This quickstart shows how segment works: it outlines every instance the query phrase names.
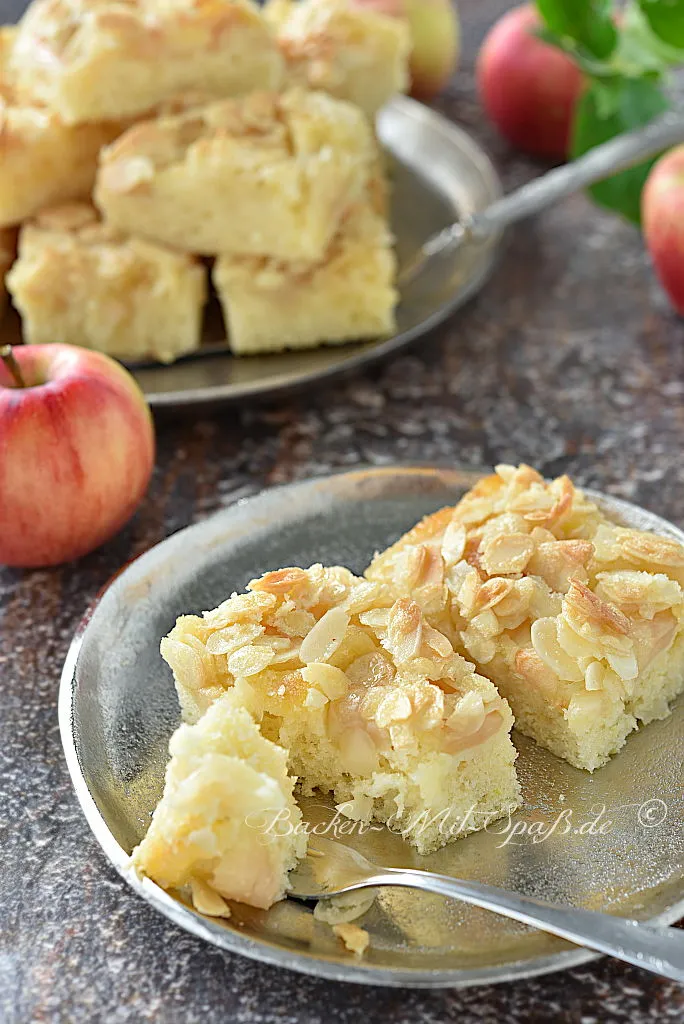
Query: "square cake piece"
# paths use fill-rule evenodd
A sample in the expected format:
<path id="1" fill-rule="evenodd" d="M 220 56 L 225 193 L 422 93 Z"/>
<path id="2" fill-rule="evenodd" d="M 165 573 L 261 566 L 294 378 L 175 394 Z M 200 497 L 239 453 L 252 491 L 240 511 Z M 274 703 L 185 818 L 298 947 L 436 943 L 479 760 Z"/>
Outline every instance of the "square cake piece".
<path id="1" fill-rule="evenodd" d="M 172 737 L 164 791 L 143 841 L 134 850 L 130 861 L 135 869 L 165 888 L 188 889 L 197 910 L 208 915 L 230 916 L 227 898 L 265 909 L 284 896 L 288 872 L 305 853 L 307 837 L 296 829 L 303 818 L 293 796 L 294 779 L 287 774 L 287 752 L 263 737 L 250 714 L 236 703 L 232 693 L 225 694 L 196 725 L 181 725 Z M 280 821 L 284 824 L 266 833 L 271 823 Z"/>
<path id="2" fill-rule="evenodd" d="M 354 205 L 347 214 L 323 261 L 312 265 L 285 263 L 263 257 L 223 256 L 215 261 L 213 280 L 221 301 L 232 351 L 240 355 L 311 347 L 324 343 L 339 343 L 388 335 L 395 330 L 394 310 L 398 297 L 394 284 L 396 267 L 392 236 L 385 221 L 373 208 L 368 200 Z"/>
<path id="3" fill-rule="evenodd" d="M 361 196 L 378 153 L 367 121 L 358 109 L 323 94 L 294 89 L 282 94 L 256 92 L 241 100 L 229 100 L 173 117 L 143 123 L 130 130 L 103 152 L 95 194 L 97 203 L 113 226 L 183 250 L 205 254 L 264 255 L 291 261 L 314 261 L 322 259 L 348 207 Z"/>
<path id="4" fill-rule="evenodd" d="M 256 89 L 280 88 L 283 76 L 283 63 L 272 30 L 252 0 L 33 0 L 21 21 L 11 62 L 16 85 L 24 97 L 54 110 L 68 124 L 142 116 L 162 102 L 188 90 L 204 91 L 217 98 L 241 95 Z"/>
<path id="5" fill-rule="evenodd" d="M 36 104 L 29 105 L 19 100 L 11 79 L 8 67 L 17 33 L 16 27 L 0 27 L 0 227 L 15 225 L 37 213 L 42 207 L 60 202 L 89 197 L 94 183 L 100 149 L 115 139 L 122 130 L 120 123 L 108 123 L 66 126 L 54 112 Z"/>
<path id="6" fill-rule="evenodd" d="M 205 267 L 194 258 L 136 239 L 123 236 L 101 223 L 95 210 L 87 204 L 75 203 L 49 209 L 21 229 L 18 258 L 7 277 L 7 287 L 22 317 L 25 341 L 38 344 L 63 341 L 131 360 L 152 358 L 168 362 L 198 347 L 207 286 Z"/>
<path id="7" fill-rule="evenodd" d="M 502 466 L 475 486 L 455 508 L 446 508 L 426 518 L 388 550 L 376 556 L 365 576 L 393 588 L 397 596 L 410 594 L 434 626 L 444 631 L 509 700 L 519 729 L 573 765 L 591 771 L 607 762 L 639 724 L 668 716 L 670 702 L 684 689 L 684 548 L 673 539 L 615 525 L 564 476 L 548 483 L 529 466 Z"/>
<path id="8" fill-rule="evenodd" d="M 347 569 L 314 566 L 307 570 L 291 568 L 268 573 L 250 584 L 247 594 L 235 595 L 204 616 L 182 616 L 160 649 L 172 669 L 185 720 L 198 721 L 226 691 L 260 723 L 262 735 L 288 750 L 288 767 L 304 792 L 332 792 L 345 815 L 357 821 L 380 821 L 399 831 L 423 854 L 510 812 L 520 801 L 514 766 L 516 752 L 510 740 L 512 713 L 491 682 L 475 672 L 471 664 L 454 652 L 447 638 L 427 624 L 416 605 L 408 600 L 395 601 L 387 588 L 355 578 Z"/>
<path id="9" fill-rule="evenodd" d="M 410 30 L 402 19 L 389 16 L 372 9 L 353 5 L 347 0 L 270 0 L 265 9 L 266 17 L 276 26 L 278 42 L 286 62 L 286 74 L 289 82 L 325 91 L 336 97 L 357 104 L 371 119 L 395 94 L 407 91 L 409 83 Z"/>

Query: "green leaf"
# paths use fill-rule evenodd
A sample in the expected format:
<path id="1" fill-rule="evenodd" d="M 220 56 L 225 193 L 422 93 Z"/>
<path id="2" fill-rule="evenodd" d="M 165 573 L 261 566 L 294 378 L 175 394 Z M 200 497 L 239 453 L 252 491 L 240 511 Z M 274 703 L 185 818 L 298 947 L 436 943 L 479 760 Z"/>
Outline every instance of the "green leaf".
<path id="1" fill-rule="evenodd" d="M 638 0 L 639 5 L 652 30 L 665 44 L 682 49 L 684 45 L 684 0 Z"/>
<path id="2" fill-rule="evenodd" d="M 612 18 L 612 0 L 537 0 L 537 10 L 550 31 L 561 37 L 566 37 L 574 41 L 580 49 L 584 49 L 593 57 L 603 60 L 611 55 L 617 44 L 618 34 Z"/>
<path id="3" fill-rule="evenodd" d="M 625 8 L 621 23 L 618 43 L 613 60 L 621 73 L 629 77 L 637 77 L 648 71 L 660 72 L 669 66 L 676 66 L 684 63 L 684 51 L 665 42 L 655 34 L 639 5 L 632 3 Z"/>
<path id="4" fill-rule="evenodd" d="M 619 134 L 647 124 L 669 107 L 658 80 L 653 78 L 631 79 L 625 78 L 612 83 L 610 97 L 607 103 L 604 83 L 592 82 L 581 97 L 575 118 L 572 148 L 574 158 Z M 589 188 L 592 198 L 600 205 L 619 213 L 639 225 L 641 191 L 655 159 L 618 174 Z"/>

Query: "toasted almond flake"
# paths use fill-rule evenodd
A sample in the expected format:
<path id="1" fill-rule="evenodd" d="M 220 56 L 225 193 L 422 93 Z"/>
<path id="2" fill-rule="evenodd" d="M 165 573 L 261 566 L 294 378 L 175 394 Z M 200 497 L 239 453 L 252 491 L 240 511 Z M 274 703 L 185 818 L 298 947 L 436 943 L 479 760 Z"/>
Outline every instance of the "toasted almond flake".
<path id="1" fill-rule="evenodd" d="M 446 566 L 450 567 L 456 564 L 462 560 L 465 552 L 466 545 L 467 533 L 465 525 L 457 520 L 453 519 L 448 525 L 443 536 L 441 548 L 441 554 Z"/>
<path id="2" fill-rule="evenodd" d="M 308 577 L 306 572 L 300 568 L 292 567 L 269 572 L 265 574 L 260 578 L 250 582 L 249 589 L 253 591 L 261 591 L 277 595 L 283 595 L 308 583 Z"/>
<path id="3" fill-rule="evenodd" d="M 248 677 L 264 671 L 272 662 L 274 658 L 274 652 L 262 646 L 248 645 L 232 653 L 228 659 L 228 670 L 235 678 Z"/>
<path id="4" fill-rule="evenodd" d="M 400 692 L 391 692 L 381 700 L 375 715 L 375 721 L 379 728 L 386 728 L 398 722 L 402 722 L 408 720 L 413 715 L 413 707 L 408 695 Z"/>
<path id="5" fill-rule="evenodd" d="M 626 531 L 619 535 L 619 545 L 624 556 L 637 562 L 652 563 L 669 567 L 678 567 L 684 565 L 684 546 L 677 542 L 668 538 L 644 532 L 634 531 Z"/>
<path id="6" fill-rule="evenodd" d="M 388 624 L 387 635 L 383 643 L 393 656 L 397 664 L 402 664 L 419 655 L 422 643 L 423 627 L 423 616 L 417 604 L 409 599 L 400 599 L 395 603 L 390 612 Z"/>
<path id="7" fill-rule="evenodd" d="M 305 664 L 327 661 L 336 651 L 343 639 L 350 622 L 350 616 L 340 607 L 330 609 L 323 615 L 302 642 L 300 650 L 300 659 Z"/>
<path id="8" fill-rule="evenodd" d="M 462 696 L 456 703 L 453 711 L 445 723 L 448 729 L 459 738 L 473 735 L 482 727 L 486 714 L 484 702 L 482 695 L 474 691 L 470 691 Z"/>
<path id="9" fill-rule="evenodd" d="M 235 623 L 211 634 L 207 639 L 206 648 L 209 653 L 217 656 L 230 654 L 242 647 L 251 643 L 264 633 L 264 627 L 255 623 Z"/>
<path id="10" fill-rule="evenodd" d="M 602 690 L 606 671 L 604 666 L 599 661 L 592 661 L 585 671 L 585 688 L 590 691 Z"/>
<path id="11" fill-rule="evenodd" d="M 466 649 L 472 658 L 477 662 L 484 665 L 492 661 L 496 653 L 496 644 L 494 640 L 485 636 L 477 630 L 472 629 L 469 627 L 461 633 L 462 641 Z"/>
<path id="12" fill-rule="evenodd" d="M 226 918 L 231 917 L 231 911 L 227 903 L 220 895 L 220 894 L 205 882 L 198 879 L 191 879 L 190 884 L 193 905 L 198 912 L 207 916 L 216 916 Z"/>
<path id="13" fill-rule="evenodd" d="M 315 687 L 327 696 L 329 700 L 333 701 L 345 696 L 349 688 L 349 682 L 345 673 L 340 669 L 328 664 L 315 662 L 307 664 L 301 671 L 302 677 L 310 686 Z"/>
<path id="14" fill-rule="evenodd" d="M 304 702 L 304 706 L 308 708 L 319 709 L 326 705 L 328 702 L 328 697 L 316 687 L 310 687 L 307 691 Z"/>
<path id="15" fill-rule="evenodd" d="M 205 673 L 202 658 L 190 645 L 166 636 L 161 642 L 160 649 L 163 657 L 171 668 L 176 678 L 184 687 L 195 690 L 202 687 L 205 683 Z"/>
<path id="16" fill-rule="evenodd" d="M 359 621 L 362 625 L 374 630 L 383 630 L 387 629 L 390 615 L 390 608 L 382 608 L 368 611 L 359 615 Z"/>
<path id="17" fill-rule="evenodd" d="M 495 577 L 486 581 L 482 585 L 477 596 L 476 607 L 478 611 L 482 611 L 492 608 L 496 606 L 511 594 L 515 594 L 513 581 L 502 577 Z"/>
<path id="18" fill-rule="evenodd" d="M 635 653 L 630 653 L 626 655 L 621 655 L 610 653 L 606 653 L 606 660 L 615 673 L 624 681 L 628 681 L 636 679 L 639 673 L 639 669 L 637 659 Z"/>
<path id="19" fill-rule="evenodd" d="M 443 633 L 432 627 L 427 622 L 423 622 L 423 644 L 433 652 L 440 658 L 449 658 L 453 653 L 453 647 L 450 641 Z"/>
<path id="20" fill-rule="evenodd" d="M 517 673 L 531 686 L 540 692 L 550 704 L 558 706 L 560 690 L 558 677 L 540 657 L 535 651 L 528 648 L 522 648 L 517 651 L 515 658 L 515 668 Z"/>
<path id="21" fill-rule="evenodd" d="M 557 633 L 557 620 L 553 618 L 543 618 L 535 621 L 531 628 L 531 638 L 534 649 L 541 659 L 562 679 L 568 681 L 584 681 L 584 675 L 576 660 L 568 655 L 559 644 Z"/>
<path id="22" fill-rule="evenodd" d="M 529 535 L 522 533 L 512 533 L 510 534 L 499 534 L 484 542 L 480 563 L 489 576 L 518 573 L 524 570 L 534 550 L 534 545 Z"/>
<path id="23" fill-rule="evenodd" d="M 603 601 L 584 584 L 577 580 L 572 580 L 564 604 L 566 615 L 572 623 L 572 619 L 594 623 L 602 629 L 620 635 L 628 636 L 630 629 L 630 623 L 628 618 L 615 607 Z"/>

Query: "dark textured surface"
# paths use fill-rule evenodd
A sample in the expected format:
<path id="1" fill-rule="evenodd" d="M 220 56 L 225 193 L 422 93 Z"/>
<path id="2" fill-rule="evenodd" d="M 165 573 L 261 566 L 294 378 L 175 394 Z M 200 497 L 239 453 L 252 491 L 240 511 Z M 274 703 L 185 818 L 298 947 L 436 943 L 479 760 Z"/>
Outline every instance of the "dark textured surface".
<path id="1" fill-rule="evenodd" d="M 659 1022 L 684 1020 L 684 990 L 612 961 L 512 986 L 431 993 L 372 990 L 322 983 L 225 955 L 180 932 L 132 895 L 105 862 L 78 809 L 62 758 L 56 715 L 58 676 L 69 639 L 86 605 L 118 566 L 170 533 L 265 485 L 367 462 L 457 461 L 472 465 L 525 459 L 547 473 L 567 470 L 580 481 L 636 501 L 683 525 L 684 325 L 670 313 L 651 275 L 638 233 L 577 197 L 515 232 L 493 283 L 469 308 L 409 355 L 377 370 L 284 404 L 204 419 L 159 423 L 159 459 L 150 494 L 132 524 L 110 545 L 74 566 L 46 572 L 0 571 L 0 934 L 0 1021 L 237 1023 L 290 1024 L 387 1020 L 417 1024 L 493 1022 Z M 466 27 L 463 66 L 439 106 L 474 132 L 492 150 L 508 188 L 537 173 L 538 168 L 511 153 L 484 124 L 474 96 L 472 66 L 479 39 L 505 3 L 500 0 L 468 0 L 461 5 Z"/>

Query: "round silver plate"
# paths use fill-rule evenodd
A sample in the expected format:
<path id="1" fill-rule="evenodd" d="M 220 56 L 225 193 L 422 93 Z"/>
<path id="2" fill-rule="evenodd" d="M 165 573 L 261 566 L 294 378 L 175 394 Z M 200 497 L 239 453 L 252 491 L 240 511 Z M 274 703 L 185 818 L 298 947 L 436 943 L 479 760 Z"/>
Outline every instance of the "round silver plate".
<path id="1" fill-rule="evenodd" d="M 234 358 L 229 354 L 218 302 L 213 300 L 207 311 L 203 344 L 199 352 L 168 366 L 155 364 L 131 368 L 152 407 L 175 407 L 225 403 L 251 396 L 263 396 L 298 388 L 318 379 L 331 377 L 380 358 L 412 342 L 443 321 L 484 283 L 492 268 L 499 239 L 495 237 L 441 258 L 431 273 L 422 275 L 402 290 L 397 314 L 398 330 L 392 338 L 339 346 L 326 346 L 309 351 Z M 501 194 L 499 179 L 488 157 L 468 134 L 437 113 L 404 96 L 393 101 L 378 117 L 378 134 L 389 158 L 389 168 L 393 183 L 392 220 L 400 268 L 429 236 L 467 214 L 484 208 Z M 20 319 L 13 313 L 3 323 L 3 342 L 20 341 Z"/>
<path id="2" fill-rule="evenodd" d="M 127 855 L 142 837 L 161 792 L 169 737 L 180 719 L 172 679 L 157 649 L 178 614 L 210 609 L 261 572 L 286 565 L 341 564 L 361 573 L 376 549 L 382 549 L 425 514 L 456 501 L 480 474 L 429 468 L 364 469 L 266 491 L 172 537 L 137 559 L 112 581 L 82 622 L 66 659 L 60 691 L 60 727 L 68 765 L 84 814 L 109 860 L 138 893 L 178 925 L 220 947 L 284 967 L 329 978 L 374 984 L 437 987 L 499 982 L 585 963 L 593 954 L 490 913 L 422 893 L 386 888 L 360 922 L 372 935 L 364 960 L 355 959 L 305 905 L 287 899 L 266 912 L 235 904 L 230 920 L 207 919 L 148 880 L 141 881 L 126 870 Z M 669 718 L 636 732 L 613 762 L 592 775 L 574 769 L 524 737 L 514 735 L 525 804 L 510 821 L 462 839 L 425 859 L 387 830 L 350 837 L 349 842 L 374 859 L 395 866 L 417 865 L 560 902 L 668 924 L 684 914 L 684 801 L 680 776 L 684 753 L 684 702 L 680 700 Z M 608 512 L 625 523 L 684 538 L 672 525 L 630 504 L 593 494 Z M 323 797 L 302 804 L 309 821 L 331 813 L 331 803 Z"/>

